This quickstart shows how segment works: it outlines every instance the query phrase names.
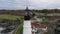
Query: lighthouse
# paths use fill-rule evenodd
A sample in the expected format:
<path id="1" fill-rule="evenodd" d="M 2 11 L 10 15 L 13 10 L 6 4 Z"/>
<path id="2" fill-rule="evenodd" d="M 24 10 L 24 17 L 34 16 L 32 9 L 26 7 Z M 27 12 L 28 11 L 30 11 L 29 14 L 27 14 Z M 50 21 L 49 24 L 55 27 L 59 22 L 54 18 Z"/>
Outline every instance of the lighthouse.
<path id="1" fill-rule="evenodd" d="M 28 7 L 26 7 L 24 14 L 24 20 L 30 20 L 31 19 L 30 14 Z"/>
<path id="2" fill-rule="evenodd" d="M 28 7 L 27 6 L 24 14 L 24 18 L 23 27 L 23 34 L 32 34 L 31 22 L 31 20 L 29 19 L 31 19 Z"/>

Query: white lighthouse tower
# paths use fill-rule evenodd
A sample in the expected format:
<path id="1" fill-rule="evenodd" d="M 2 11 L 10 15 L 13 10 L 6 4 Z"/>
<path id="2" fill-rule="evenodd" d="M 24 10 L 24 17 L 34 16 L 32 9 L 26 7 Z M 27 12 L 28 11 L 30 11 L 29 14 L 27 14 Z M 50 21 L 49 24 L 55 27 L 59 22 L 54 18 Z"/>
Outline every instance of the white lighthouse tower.
<path id="1" fill-rule="evenodd" d="M 29 10 L 27 6 L 26 8 L 24 16 L 24 20 L 23 29 L 23 34 L 32 34 L 31 22 L 29 12 Z"/>

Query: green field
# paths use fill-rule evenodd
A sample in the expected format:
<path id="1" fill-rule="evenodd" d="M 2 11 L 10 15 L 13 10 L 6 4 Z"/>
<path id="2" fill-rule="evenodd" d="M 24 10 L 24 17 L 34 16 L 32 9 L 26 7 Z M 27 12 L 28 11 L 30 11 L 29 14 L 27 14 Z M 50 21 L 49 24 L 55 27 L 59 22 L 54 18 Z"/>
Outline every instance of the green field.
<path id="1" fill-rule="evenodd" d="M 0 18 L 5 19 L 13 20 L 20 19 L 22 17 L 20 16 L 16 16 L 8 14 L 0 14 Z"/>
<path id="2" fill-rule="evenodd" d="M 16 33 L 14 34 L 23 34 L 23 24 L 20 24 Z"/>
<path id="3" fill-rule="evenodd" d="M 7 14 L 0 14 L 0 19 L 4 19 L 15 20 L 23 18 L 21 17 L 23 16 L 18 16 Z M 21 23 L 18 28 L 16 33 L 21 34 L 23 33 L 23 23 Z"/>

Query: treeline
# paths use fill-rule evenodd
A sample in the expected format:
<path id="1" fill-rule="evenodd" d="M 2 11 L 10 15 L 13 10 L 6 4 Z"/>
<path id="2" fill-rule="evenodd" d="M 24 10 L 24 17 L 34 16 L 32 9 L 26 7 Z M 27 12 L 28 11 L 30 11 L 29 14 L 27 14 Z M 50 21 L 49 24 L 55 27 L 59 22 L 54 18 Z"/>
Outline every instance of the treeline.
<path id="1" fill-rule="evenodd" d="M 6 14 L 17 15 L 23 15 L 25 11 L 26 10 L 0 10 L 0 14 Z M 38 12 L 43 13 L 60 13 L 60 9 L 45 9 L 41 10 L 28 10 L 33 12 L 37 12 L 40 13 Z"/>
<path id="2" fill-rule="evenodd" d="M 6 14 L 17 15 L 23 15 L 24 11 L 25 10 L 0 10 L 0 14 Z"/>
<path id="3" fill-rule="evenodd" d="M 45 9 L 41 10 L 34 10 L 32 11 L 43 13 L 60 13 L 60 9 Z"/>

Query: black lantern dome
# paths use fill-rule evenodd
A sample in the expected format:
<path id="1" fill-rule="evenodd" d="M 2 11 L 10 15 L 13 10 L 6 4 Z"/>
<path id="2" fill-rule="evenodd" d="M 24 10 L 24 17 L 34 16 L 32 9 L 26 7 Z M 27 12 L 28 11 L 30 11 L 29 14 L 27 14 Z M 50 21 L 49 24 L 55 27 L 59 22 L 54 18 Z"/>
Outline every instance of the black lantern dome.
<path id="1" fill-rule="evenodd" d="M 24 19 L 25 20 L 30 20 L 30 15 L 28 7 L 28 5 L 25 10 Z"/>

